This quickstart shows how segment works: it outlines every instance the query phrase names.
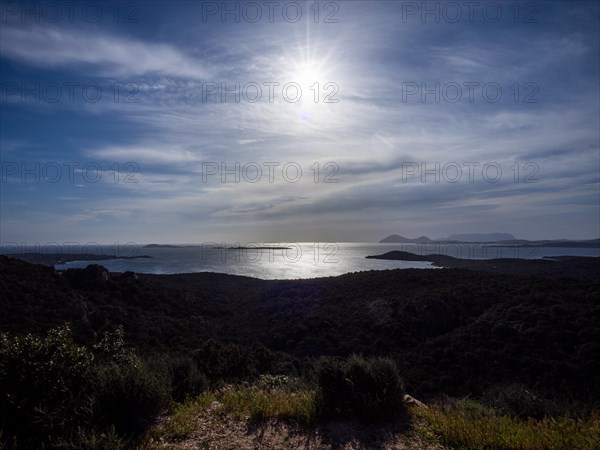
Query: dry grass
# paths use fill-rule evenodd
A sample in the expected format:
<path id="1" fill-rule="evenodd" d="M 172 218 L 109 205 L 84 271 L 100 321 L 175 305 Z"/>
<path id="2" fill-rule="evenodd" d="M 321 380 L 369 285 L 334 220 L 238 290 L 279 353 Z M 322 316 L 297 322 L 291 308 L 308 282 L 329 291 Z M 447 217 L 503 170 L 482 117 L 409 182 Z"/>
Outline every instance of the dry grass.
<path id="1" fill-rule="evenodd" d="M 455 406 L 436 406 L 426 409 L 413 408 L 412 413 L 420 419 L 419 430 L 425 435 L 434 435 L 442 443 L 452 448 L 471 450 L 495 449 L 510 450 L 595 450 L 600 449 L 600 417 L 596 415 L 586 420 L 580 420 L 564 417 L 522 421 L 515 418 L 499 415 L 492 410 L 480 406 L 473 402 L 460 402 Z"/>
<path id="2" fill-rule="evenodd" d="M 257 423 L 270 419 L 278 419 L 296 423 L 300 425 L 310 425 L 316 422 L 318 416 L 316 392 L 312 390 L 300 390 L 293 392 L 277 389 L 264 389 L 257 387 L 230 386 L 216 391 L 205 392 L 195 400 L 176 406 L 171 416 L 154 430 L 152 434 L 154 438 L 160 438 L 164 440 L 181 440 L 193 434 L 198 429 L 198 419 L 207 413 L 216 414 L 222 417 L 230 417 L 244 422 Z"/>
<path id="3" fill-rule="evenodd" d="M 584 421 L 563 417 L 524 421 L 499 414 L 472 401 L 462 401 L 454 405 L 434 405 L 428 408 L 412 406 L 409 410 L 416 433 L 406 429 L 393 428 L 393 424 L 366 427 L 357 422 L 323 423 L 319 420 L 318 395 L 312 390 L 267 389 L 254 386 L 233 386 L 205 393 L 193 401 L 177 406 L 170 417 L 160 423 L 151 433 L 144 450 L 156 449 L 225 448 L 252 448 L 259 444 L 271 448 L 332 448 L 357 449 L 377 448 L 402 449 L 445 448 L 471 450 L 595 450 L 600 449 L 600 416 L 596 415 Z M 340 433 L 331 430 L 344 428 L 343 436 L 332 437 Z"/>

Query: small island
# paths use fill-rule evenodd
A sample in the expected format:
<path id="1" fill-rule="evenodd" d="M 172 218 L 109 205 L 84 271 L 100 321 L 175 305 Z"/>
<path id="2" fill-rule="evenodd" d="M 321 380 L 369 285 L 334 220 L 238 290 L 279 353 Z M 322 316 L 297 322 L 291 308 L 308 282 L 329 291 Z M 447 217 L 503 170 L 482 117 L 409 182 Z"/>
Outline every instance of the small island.
<path id="1" fill-rule="evenodd" d="M 149 244 L 142 247 L 145 248 L 182 248 L 182 246 L 175 245 L 169 244 Z"/>
<path id="2" fill-rule="evenodd" d="M 225 249 L 227 250 L 287 250 L 292 248 L 293 247 L 273 246 L 240 246 L 236 247 L 231 247 Z"/>

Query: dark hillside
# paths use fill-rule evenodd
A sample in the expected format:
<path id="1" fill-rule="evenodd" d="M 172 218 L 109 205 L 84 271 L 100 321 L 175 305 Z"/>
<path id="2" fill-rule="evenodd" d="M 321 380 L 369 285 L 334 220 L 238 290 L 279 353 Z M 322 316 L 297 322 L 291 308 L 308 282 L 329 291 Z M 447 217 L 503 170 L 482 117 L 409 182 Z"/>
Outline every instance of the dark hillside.
<path id="1" fill-rule="evenodd" d="M 480 394 L 496 385 L 514 383 L 530 386 L 547 395 L 573 398 L 588 402 L 599 402 L 600 367 L 600 284 L 596 281 L 509 275 L 462 269 L 370 271 L 328 278 L 307 280 L 269 281 L 211 273 L 172 275 L 145 275 L 110 273 L 100 265 L 59 273 L 49 268 L 0 257 L 0 329 L 14 333 L 41 332 L 66 321 L 70 322 L 81 340 L 87 340 L 123 324 L 126 340 L 145 354 L 168 351 L 191 352 L 203 346 L 209 339 L 236 344 L 243 352 L 257 340 L 273 351 L 285 352 L 298 361 L 300 370 L 312 358 L 322 355 L 346 356 L 352 354 L 392 356 L 397 360 L 410 392 L 420 396 Z"/>

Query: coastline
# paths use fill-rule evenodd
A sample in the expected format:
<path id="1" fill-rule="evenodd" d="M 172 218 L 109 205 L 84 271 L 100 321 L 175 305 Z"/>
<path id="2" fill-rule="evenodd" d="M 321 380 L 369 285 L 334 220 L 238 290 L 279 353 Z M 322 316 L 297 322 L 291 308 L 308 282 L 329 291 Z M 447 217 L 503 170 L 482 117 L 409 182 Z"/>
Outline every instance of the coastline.
<path id="1" fill-rule="evenodd" d="M 553 256 L 536 259 L 503 258 L 485 259 L 461 259 L 439 254 L 421 255 L 396 250 L 377 255 L 369 255 L 364 258 L 373 259 L 403 261 L 414 261 L 431 262 L 433 266 L 451 269 L 463 269 L 516 275 L 574 278 L 596 280 L 600 279 L 600 257 L 578 256 Z"/>
<path id="2" fill-rule="evenodd" d="M 21 260 L 33 264 L 38 264 L 48 266 L 53 266 L 70 262 L 95 261 L 115 260 L 120 259 L 126 260 L 135 259 L 150 259 L 154 257 L 148 255 L 128 256 L 109 255 L 99 254 L 64 254 L 58 253 L 54 254 L 48 253 L 49 254 L 43 253 L 29 252 L 27 253 L 23 253 L 5 254 L 4 256 Z"/>

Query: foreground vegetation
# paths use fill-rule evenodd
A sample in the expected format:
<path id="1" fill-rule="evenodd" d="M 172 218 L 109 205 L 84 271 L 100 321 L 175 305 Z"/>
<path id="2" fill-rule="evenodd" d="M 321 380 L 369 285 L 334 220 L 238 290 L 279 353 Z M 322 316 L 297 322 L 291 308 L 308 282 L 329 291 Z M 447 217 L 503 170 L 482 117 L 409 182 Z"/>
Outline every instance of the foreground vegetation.
<path id="1" fill-rule="evenodd" d="M 488 449 L 519 450 L 535 450 L 552 449 L 559 450 L 582 449 L 600 449 L 600 418 L 597 414 L 585 419 L 577 419 L 563 416 L 538 419 L 529 418 L 525 420 L 512 416 L 500 415 L 494 410 L 472 401 L 462 401 L 455 405 L 439 405 L 425 409 L 421 408 L 413 410 L 414 417 L 421 419 L 418 431 L 427 436 L 436 438 L 451 448 L 479 450 Z"/>
<path id="2" fill-rule="evenodd" d="M 254 386 L 230 387 L 204 392 L 192 403 L 176 404 L 183 399 L 193 397 L 206 388 L 206 381 L 193 362 L 185 359 L 150 360 L 141 358 L 132 350 L 125 347 L 121 330 L 105 336 L 100 342 L 91 346 L 83 346 L 76 343 L 68 325 L 52 330 L 44 338 L 31 335 L 11 337 L 5 334 L 0 335 L 0 423 L 1 437 L 10 448 L 36 448 L 42 446 L 57 448 L 72 448 L 134 445 L 145 433 L 155 418 L 169 409 L 175 411 L 174 419 L 168 422 L 169 437 L 185 434 L 194 423 L 193 417 L 213 402 L 223 406 L 222 411 L 236 418 L 259 422 L 272 418 L 292 421 L 309 427 L 326 418 L 353 417 L 369 420 L 393 418 L 404 411 L 402 382 L 394 362 L 390 359 L 353 357 L 343 360 L 323 358 L 314 363 L 316 386 L 308 380 L 293 380 L 283 375 L 262 375 Z"/>
<path id="3" fill-rule="evenodd" d="M 462 400 L 453 404 L 439 404 L 428 407 L 410 406 L 406 417 L 397 420 L 408 420 L 408 425 L 398 431 L 404 445 L 420 448 L 451 448 L 470 450 L 496 449 L 509 450 L 594 450 L 600 448 L 600 417 L 596 415 L 585 419 L 576 419 L 566 416 L 523 420 L 513 416 L 502 415 L 490 408 L 470 400 Z M 166 448 L 191 439 L 195 442 L 202 442 L 207 446 L 214 444 L 226 445 L 211 435 L 210 430 L 201 430 L 202 419 L 215 419 L 224 424 L 231 418 L 246 422 L 245 433 L 252 433 L 252 425 L 258 420 L 266 423 L 269 419 L 283 419 L 293 424 L 306 423 L 307 418 L 315 419 L 313 415 L 320 408 L 318 391 L 266 390 L 257 386 L 236 386 L 206 393 L 196 399 L 178 406 L 167 420 L 152 430 L 143 447 L 148 450 Z M 322 431 L 329 422 L 314 422 L 311 426 L 302 428 L 300 432 L 318 442 L 320 448 L 327 448 L 334 440 Z M 389 432 L 390 420 L 370 425 L 382 433 Z M 286 436 L 299 433 L 298 428 L 293 428 L 293 432 L 283 431 Z M 236 436 L 232 435 L 228 443 L 234 447 Z M 363 442 L 367 447 L 371 443 Z"/>
<path id="4" fill-rule="evenodd" d="M 403 381 L 392 359 L 352 356 L 344 359 L 322 358 L 316 361 L 310 376 L 301 379 L 280 375 L 262 375 L 252 382 L 209 388 L 206 379 L 190 361 L 180 358 L 159 362 L 142 358 L 124 345 L 121 331 L 106 335 L 93 346 L 83 346 L 76 343 L 68 326 L 50 330 L 45 338 L 29 335 L 18 337 L 0 336 L 1 440 L 6 448 L 66 448 L 113 449 L 126 448 L 159 449 L 191 438 L 208 446 L 216 437 L 212 431 L 218 426 L 231 428 L 232 421 L 242 427 L 246 436 L 262 424 L 268 424 L 275 420 L 293 425 L 293 434 L 313 439 L 319 435 L 319 445 L 326 449 L 330 438 L 319 430 L 332 421 L 351 420 L 376 428 L 402 424 L 395 433 L 407 442 L 427 442 L 433 447 L 442 444 L 450 448 L 526 450 L 547 449 L 597 449 L 600 445 L 600 417 L 596 412 L 583 418 L 554 413 L 533 396 L 521 390 L 505 391 L 495 407 L 468 400 L 406 408 Z M 232 433 L 222 445 L 236 446 L 237 435 Z M 154 427 L 155 418 L 168 414 Z"/>
<path id="5" fill-rule="evenodd" d="M 0 336 L 0 411 L 0 427 L 2 438 L 9 448 L 38 448 L 43 446 L 54 448 L 81 448 L 110 445 L 121 442 L 121 437 L 130 438 L 142 433 L 167 406 L 173 384 L 167 373 L 158 373 L 150 370 L 146 362 L 124 346 L 121 331 L 105 335 L 101 341 L 91 347 L 78 345 L 74 340 L 70 328 L 65 326 L 50 331 L 45 338 L 29 335 L 12 338 L 4 334 Z"/>
<path id="6" fill-rule="evenodd" d="M 151 442 L 183 440 L 198 430 L 198 419 L 210 411 L 222 418 L 229 417 L 254 424 L 271 419 L 277 419 L 301 425 L 314 426 L 319 418 L 319 408 L 316 390 L 308 390 L 290 391 L 277 389 L 273 390 L 263 388 L 256 386 L 230 386 L 216 391 L 209 391 L 204 393 L 196 399 L 175 406 L 170 417 L 163 423 L 150 432 Z"/>

